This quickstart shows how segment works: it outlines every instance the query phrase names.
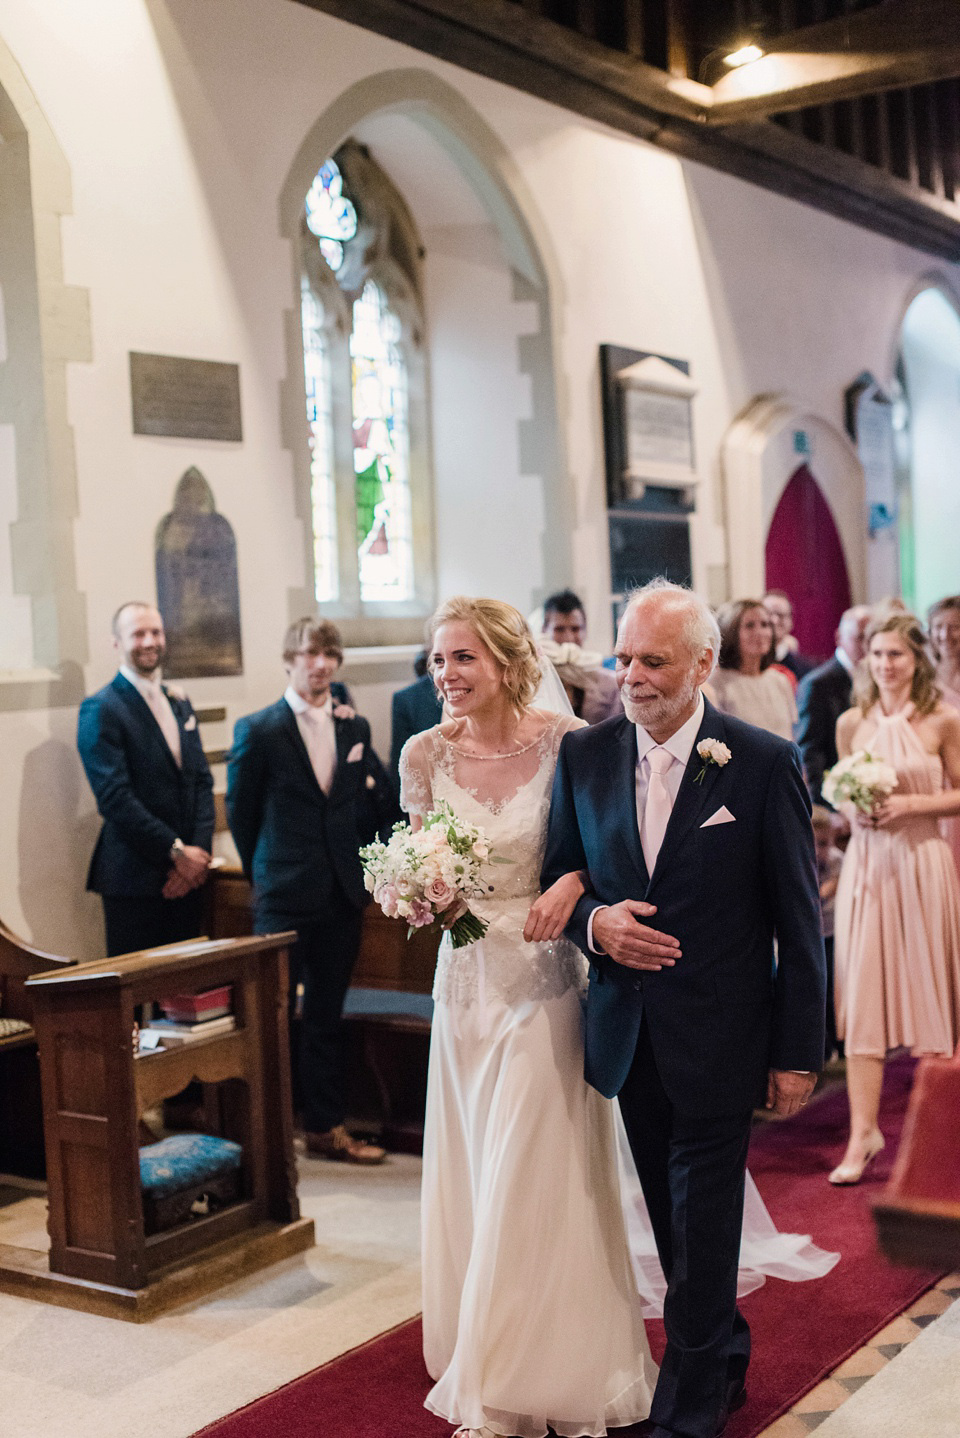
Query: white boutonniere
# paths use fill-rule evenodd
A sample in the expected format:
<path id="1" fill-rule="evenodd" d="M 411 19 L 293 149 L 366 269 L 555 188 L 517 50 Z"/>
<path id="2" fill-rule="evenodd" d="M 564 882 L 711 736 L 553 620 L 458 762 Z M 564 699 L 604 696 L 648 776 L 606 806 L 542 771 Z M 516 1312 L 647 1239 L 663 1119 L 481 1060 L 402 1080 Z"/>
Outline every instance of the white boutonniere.
<path id="1" fill-rule="evenodd" d="M 697 753 L 703 763 L 699 772 L 695 777 L 694 782 L 702 782 L 709 766 L 714 765 L 720 768 L 724 767 L 732 757 L 730 749 L 722 742 L 708 737 L 697 745 Z"/>
<path id="2" fill-rule="evenodd" d="M 165 690 L 168 698 L 180 701 L 186 701 L 187 697 L 186 691 L 180 686 L 168 683 L 164 683 L 163 687 Z"/>

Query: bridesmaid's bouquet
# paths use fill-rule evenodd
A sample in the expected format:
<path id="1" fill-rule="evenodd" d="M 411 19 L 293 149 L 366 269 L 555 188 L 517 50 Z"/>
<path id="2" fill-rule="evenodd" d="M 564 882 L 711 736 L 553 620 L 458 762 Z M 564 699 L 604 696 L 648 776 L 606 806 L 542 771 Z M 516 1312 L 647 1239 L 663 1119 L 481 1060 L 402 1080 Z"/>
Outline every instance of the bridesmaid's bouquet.
<path id="1" fill-rule="evenodd" d="M 870 814 L 878 804 L 889 796 L 898 785 L 896 770 L 884 760 L 874 758 L 868 751 L 860 750 L 838 761 L 824 776 L 822 787 L 823 797 L 834 807 L 845 801 L 851 802 L 865 814 Z"/>
<path id="2" fill-rule="evenodd" d="M 457 817 L 447 803 L 442 802 L 424 817 L 422 828 L 414 833 L 408 823 L 396 823 L 388 842 L 376 841 L 360 850 L 365 886 L 386 916 L 407 919 L 409 938 L 416 929 L 439 925 L 452 910 L 465 909 L 448 928 L 455 949 L 483 938 L 488 925 L 469 910 L 469 901 L 487 892 L 479 877 L 483 863 L 491 860 L 491 848 L 482 829 Z"/>

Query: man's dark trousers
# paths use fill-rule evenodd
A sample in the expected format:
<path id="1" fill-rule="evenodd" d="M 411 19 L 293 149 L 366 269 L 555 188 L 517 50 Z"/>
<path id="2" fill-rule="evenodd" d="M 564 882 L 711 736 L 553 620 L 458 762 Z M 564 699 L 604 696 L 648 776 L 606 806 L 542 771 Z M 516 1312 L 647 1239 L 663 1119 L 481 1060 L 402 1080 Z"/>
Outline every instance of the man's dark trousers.
<path id="1" fill-rule="evenodd" d="M 663 1089 L 645 1020 L 641 1027 L 634 1061 L 618 1100 L 652 1224 L 660 1261 L 668 1284 L 663 1314 L 668 1343 L 651 1412 L 653 1423 L 670 1422 L 655 1433 L 709 1433 L 715 1413 L 722 1410 L 729 1392 L 743 1384 L 750 1358 L 750 1329 L 736 1306 L 739 1249 L 743 1215 L 744 1179 L 753 1110 L 719 1118 L 676 1109 Z"/>
<path id="2" fill-rule="evenodd" d="M 295 929 L 298 938 L 289 953 L 290 977 L 291 1054 L 296 1056 L 294 1105 L 301 1110 L 305 1131 L 325 1133 L 344 1121 L 345 1109 L 342 1011 L 359 947 L 363 913 L 337 890 L 333 891 L 322 916 L 307 919 L 257 912 L 255 928 L 259 934 Z M 304 987 L 299 1021 L 294 1020 L 298 984 Z"/>
<path id="3" fill-rule="evenodd" d="M 181 942 L 196 938 L 203 932 L 203 889 L 199 888 L 178 899 L 164 899 L 159 896 L 101 896 L 106 930 L 106 952 L 108 957 L 134 952 L 162 945 Z"/>

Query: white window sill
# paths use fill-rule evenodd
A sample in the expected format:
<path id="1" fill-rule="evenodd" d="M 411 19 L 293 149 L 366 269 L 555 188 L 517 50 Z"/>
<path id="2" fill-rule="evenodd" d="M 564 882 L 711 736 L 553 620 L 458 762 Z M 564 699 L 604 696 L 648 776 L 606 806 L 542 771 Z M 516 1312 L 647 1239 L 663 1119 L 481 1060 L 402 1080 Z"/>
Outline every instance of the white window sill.
<path id="1" fill-rule="evenodd" d="M 0 686 L 57 682 L 61 677 L 58 672 L 47 668 L 37 668 L 33 669 L 11 670 L 0 670 Z"/>

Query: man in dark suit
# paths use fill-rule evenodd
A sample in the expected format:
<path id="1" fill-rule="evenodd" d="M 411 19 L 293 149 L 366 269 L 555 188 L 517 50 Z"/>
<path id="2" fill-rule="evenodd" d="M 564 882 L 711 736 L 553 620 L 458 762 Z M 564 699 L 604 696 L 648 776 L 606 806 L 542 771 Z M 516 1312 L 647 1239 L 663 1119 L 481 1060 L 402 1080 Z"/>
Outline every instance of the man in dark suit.
<path id="1" fill-rule="evenodd" d="M 237 722 L 228 763 L 227 809 L 231 829 L 246 874 L 253 884 L 256 933 L 296 930 L 298 938 L 290 954 L 291 1012 L 298 983 L 304 988 L 297 1046 L 299 1086 L 308 1150 L 343 1161 L 364 1164 L 381 1163 L 385 1150 L 352 1137 L 345 1128 L 341 1015 L 360 941 L 362 912 L 367 900 L 358 848 L 400 815 L 393 789 L 371 745 L 368 721 L 332 703 L 331 684 L 344 654 L 339 632 L 331 622 L 306 617 L 289 626 L 282 651 L 289 684 L 280 701 Z"/>
<path id="2" fill-rule="evenodd" d="M 667 1344 L 650 1416 L 656 1438 L 713 1438 L 744 1399 L 750 1330 L 735 1305 L 745 1169 L 753 1108 L 760 1102 L 786 1117 L 806 1103 L 823 1059 L 825 972 L 810 807 L 794 745 L 718 712 L 700 694 L 720 648 L 716 623 L 704 602 L 677 586 L 656 580 L 631 598 L 618 632 L 617 659 L 626 715 L 567 735 L 560 746 L 542 881 L 546 886 L 571 869 L 583 871 L 587 887 L 567 930 L 591 961 L 585 1040 L 587 1080 L 609 1098 L 618 1095 L 668 1285 L 664 1308 Z"/>
<path id="3" fill-rule="evenodd" d="M 836 723 L 841 714 L 851 706 L 854 669 L 865 653 L 865 635 L 871 619 L 871 610 L 866 606 L 857 606 L 843 612 L 836 635 L 837 648 L 834 657 L 805 676 L 799 686 L 797 696 L 798 715 L 797 742 L 803 759 L 808 787 L 814 802 L 822 803 L 822 785 L 824 773 L 837 762 Z"/>
<path id="4" fill-rule="evenodd" d="M 772 624 L 775 649 L 774 661 L 793 676 L 794 686 L 815 667 L 816 661 L 800 653 L 797 639 L 793 634 L 793 613 L 791 600 L 784 590 L 777 589 L 766 592 L 762 603 Z"/>
<path id="5" fill-rule="evenodd" d="M 391 752 L 391 772 L 396 776 L 399 772 L 399 758 L 404 745 L 408 739 L 439 723 L 442 716 L 442 702 L 431 677 L 427 672 L 427 654 L 423 650 L 417 657 L 414 667 L 417 677 L 414 683 L 395 692 L 392 699 Z"/>
<path id="6" fill-rule="evenodd" d="M 113 644 L 122 661 L 114 681 L 80 704 L 77 747 L 104 823 L 93 854 L 86 887 L 102 896 L 108 957 L 195 937 L 202 931 L 202 887 L 208 871 L 214 826 L 213 781 L 190 702 L 182 693 L 161 683 L 161 669 L 166 650 L 162 617 L 152 605 L 134 600 L 120 607 L 113 618 Z"/>

